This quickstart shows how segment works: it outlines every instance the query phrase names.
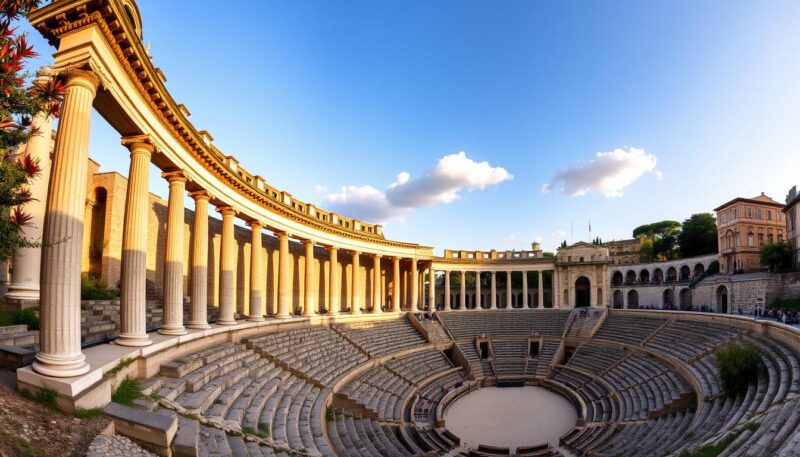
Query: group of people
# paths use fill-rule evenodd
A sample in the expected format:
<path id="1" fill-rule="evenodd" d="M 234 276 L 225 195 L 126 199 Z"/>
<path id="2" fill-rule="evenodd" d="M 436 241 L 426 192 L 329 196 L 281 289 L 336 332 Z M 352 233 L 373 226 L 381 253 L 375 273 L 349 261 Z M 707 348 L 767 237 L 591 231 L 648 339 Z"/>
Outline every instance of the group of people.
<path id="1" fill-rule="evenodd" d="M 786 310 L 778 308 L 776 309 L 770 309 L 764 310 L 760 309 L 756 309 L 751 313 L 755 319 L 768 319 L 775 320 L 782 323 L 790 325 L 796 325 L 800 324 L 800 311 L 796 310 Z M 738 311 L 739 315 L 743 314 L 741 308 Z"/>

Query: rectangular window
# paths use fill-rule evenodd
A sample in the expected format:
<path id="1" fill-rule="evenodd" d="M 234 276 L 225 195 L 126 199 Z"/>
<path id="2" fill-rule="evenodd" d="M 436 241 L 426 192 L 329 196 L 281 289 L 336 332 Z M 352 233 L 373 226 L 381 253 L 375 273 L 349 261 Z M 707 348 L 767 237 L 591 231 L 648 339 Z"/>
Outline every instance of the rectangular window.
<path id="1" fill-rule="evenodd" d="M 759 209 L 757 209 L 757 219 L 761 220 L 762 218 L 762 211 L 759 207 Z"/>
<path id="2" fill-rule="evenodd" d="M 752 207 L 748 207 L 747 210 L 747 218 L 752 219 Z"/>
<path id="3" fill-rule="evenodd" d="M 768 210 L 766 214 L 767 214 L 767 220 L 772 220 L 772 215 L 770 210 Z"/>

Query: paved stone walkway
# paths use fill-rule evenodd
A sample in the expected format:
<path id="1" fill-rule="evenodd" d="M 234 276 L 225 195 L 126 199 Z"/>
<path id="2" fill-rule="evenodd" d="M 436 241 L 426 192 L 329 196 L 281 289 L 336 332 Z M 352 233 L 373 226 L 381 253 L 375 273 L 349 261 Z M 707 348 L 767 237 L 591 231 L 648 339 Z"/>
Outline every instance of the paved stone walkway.
<path id="1" fill-rule="evenodd" d="M 86 455 L 88 457 L 98 457 L 111 456 L 120 457 L 137 456 L 156 457 L 155 455 L 143 449 L 126 437 L 119 435 L 110 436 L 101 434 L 94 438 L 90 445 Z"/>

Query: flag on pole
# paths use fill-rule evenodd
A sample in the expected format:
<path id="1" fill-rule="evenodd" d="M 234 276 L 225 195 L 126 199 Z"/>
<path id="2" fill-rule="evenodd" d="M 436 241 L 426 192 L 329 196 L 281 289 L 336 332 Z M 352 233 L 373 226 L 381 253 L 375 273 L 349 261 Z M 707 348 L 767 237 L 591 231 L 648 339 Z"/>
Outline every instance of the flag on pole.
<path id="1" fill-rule="evenodd" d="M 589 224 L 588 222 L 589 229 L 589 233 L 591 236 L 592 229 L 591 225 L 591 221 L 589 218 Z"/>

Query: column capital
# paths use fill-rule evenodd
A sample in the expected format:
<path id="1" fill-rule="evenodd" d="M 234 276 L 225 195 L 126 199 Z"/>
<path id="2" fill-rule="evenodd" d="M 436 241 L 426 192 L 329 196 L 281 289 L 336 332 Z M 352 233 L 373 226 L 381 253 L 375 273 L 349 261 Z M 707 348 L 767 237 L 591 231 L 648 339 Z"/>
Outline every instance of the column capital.
<path id="1" fill-rule="evenodd" d="M 169 182 L 185 182 L 189 179 L 186 174 L 183 170 L 170 170 L 162 172 L 161 176 Z"/>
<path id="2" fill-rule="evenodd" d="M 205 190 L 199 190 L 195 191 L 189 192 L 189 196 L 192 198 L 196 201 L 203 200 L 208 201 L 212 199 L 212 196 Z"/>
<path id="3" fill-rule="evenodd" d="M 126 136 L 121 138 L 121 144 L 130 150 L 131 154 L 138 153 L 146 153 L 151 156 L 157 150 L 151 136 L 147 134 L 138 135 Z"/>
<path id="4" fill-rule="evenodd" d="M 262 221 L 258 220 L 252 220 L 248 222 L 248 226 L 253 230 L 258 229 L 262 229 L 264 225 Z"/>
<path id="5" fill-rule="evenodd" d="M 101 79 L 99 75 L 93 71 L 89 69 L 75 68 L 59 74 L 64 77 L 65 83 L 65 88 L 68 89 L 73 86 L 81 86 L 90 90 L 95 95 L 101 83 Z"/>
<path id="6" fill-rule="evenodd" d="M 373 253 L 372 254 L 368 254 L 374 258 L 379 259 L 381 259 L 383 256 L 381 254 Z"/>
<path id="7" fill-rule="evenodd" d="M 306 246 L 310 245 L 315 247 L 316 243 L 314 240 L 310 239 L 303 239 L 299 241 L 302 245 Z"/>
<path id="8" fill-rule="evenodd" d="M 233 207 L 229 206 L 220 206 L 216 208 L 217 213 L 218 212 L 224 216 L 230 215 L 234 215 L 235 217 L 236 211 Z"/>
<path id="9" fill-rule="evenodd" d="M 290 237 L 290 234 L 284 231 L 274 231 L 274 236 L 280 240 L 287 239 Z"/>
<path id="10" fill-rule="evenodd" d="M 325 246 L 326 251 L 330 252 L 334 251 L 338 252 L 339 248 L 337 246 L 331 245 L 329 246 Z"/>

